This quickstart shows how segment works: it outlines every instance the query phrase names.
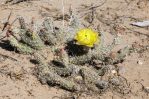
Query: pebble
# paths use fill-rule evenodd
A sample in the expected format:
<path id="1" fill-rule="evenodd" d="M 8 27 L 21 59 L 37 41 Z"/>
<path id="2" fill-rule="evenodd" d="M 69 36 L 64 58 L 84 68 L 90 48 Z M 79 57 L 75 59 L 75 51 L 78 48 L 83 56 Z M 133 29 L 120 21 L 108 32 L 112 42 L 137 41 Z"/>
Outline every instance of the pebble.
<path id="1" fill-rule="evenodd" d="M 117 71 L 115 70 L 110 71 L 113 73 L 111 74 L 117 74 Z"/>
<path id="2" fill-rule="evenodd" d="M 77 81 L 79 83 L 81 83 L 82 79 L 83 80 L 82 76 L 77 76 L 75 77 L 75 81 Z"/>
<path id="3" fill-rule="evenodd" d="M 145 87 L 145 90 L 148 94 L 149 92 L 149 87 Z"/>
<path id="4" fill-rule="evenodd" d="M 136 62 L 140 65 L 142 65 L 144 63 L 140 60 L 139 60 Z"/>

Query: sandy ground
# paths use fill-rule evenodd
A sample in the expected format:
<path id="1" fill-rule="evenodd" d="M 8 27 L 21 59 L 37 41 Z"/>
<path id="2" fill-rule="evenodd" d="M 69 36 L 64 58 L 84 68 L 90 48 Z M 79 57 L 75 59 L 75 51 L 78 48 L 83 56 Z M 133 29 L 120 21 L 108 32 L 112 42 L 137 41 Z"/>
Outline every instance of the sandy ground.
<path id="1" fill-rule="evenodd" d="M 114 49 L 116 50 L 122 48 L 128 45 L 132 45 L 135 41 L 137 47 L 149 45 L 149 31 L 147 27 L 145 28 L 136 27 L 129 24 L 136 21 L 141 21 L 149 19 L 149 2 L 146 3 L 145 0 L 103 0 L 64 0 L 64 5 L 65 13 L 68 13 L 70 6 L 74 12 L 80 11 L 79 13 L 81 17 L 81 19 L 85 18 L 86 11 L 81 11 L 80 12 L 82 5 L 86 5 L 90 6 L 91 4 L 95 6 L 101 5 L 96 9 L 96 16 L 92 23 L 91 27 L 95 28 L 99 26 L 102 32 L 108 33 L 117 32 L 122 39 L 121 44 Z M 60 89 L 56 87 L 50 87 L 47 85 L 42 85 L 33 73 L 36 66 L 29 61 L 33 56 L 27 55 L 23 55 L 15 53 L 13 49 L 9 48 L 9 45 L 5 42 L 0 41 L 0 93 L 0 99 L 60 99 L 65 97 L 63 96 L 69 96 L 71 93 L 67 91 Z M 122 68 L 121 76 L 122 74 L 127 80 L 130 84 L 131 88 L 131 93 L 127 95 L 122 95 L 109 91 L 105 93 L 100 95 L 94 94 L 81 94 L 79 98 L 74 98 L 77 99 L 149 99 L 148 94 L 142 89 L 142 85 L 145 87 L 149 87 L 149 49 L 140 53 L 133 53 L 130 55 L 128 55 L 123 63 L 118 65 Z M 2 3 L 6 0 L 0 0 L 0 19 L 1 23 L 6 20 L 11 10 L 12 14 L 10 21 L 12 21 L 19 16 L 23 16 L 28 23 L 33 17 L 38 21 L 41 21 L 44 17 L 49 16 L 54 16 L 62 14 L 62 0 L 34 0 L 30 2 L 24 2 L 19 4 L 11 5 L 5 5 Z M 87 22 L 82 21 L 87 26 L 91 25 Z M 110 35 L 104 39 L 107 41 L 110 39 Z M 9 58 L 4 58 L 1 54 L 4 55 L 9 56 Z M 0 28 L 4 27 L 0 23 Z M 113 27 L 116 31 L 112 31 Z M 75 99 L 68 97 L 67 99 Z"/>

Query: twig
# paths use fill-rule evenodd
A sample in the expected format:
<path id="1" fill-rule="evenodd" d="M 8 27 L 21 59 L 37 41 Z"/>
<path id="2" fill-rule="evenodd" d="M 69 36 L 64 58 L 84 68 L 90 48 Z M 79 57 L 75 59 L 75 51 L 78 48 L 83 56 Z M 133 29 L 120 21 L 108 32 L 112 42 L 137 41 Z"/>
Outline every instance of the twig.
<path id="1" fill-rule="evenodd" d="M 83 12 L 81 11 L 86 11 L 99 8 L 100 7 L 106 3 L 108 1 L 106 0 L 104 2 L 99 5 L 95 6 L 92 6 L 83 10 L 78 11 L 78 13 Z"/>
<path id="2" fill-rule="evenodd" d="M 1 40 L 9 36 L 9 34 L 14 36 L 12 31 L 10 30 L 12 25 L 16 22 L 17 19 L 18 21 L 18 18 L 17 18 L 10 24 L 8 21 L 7 24 L 2 32 L 3 34 L 5 31 L 6 35 L 0 38 L 0 40 Z M 6 27 L 8 28 L 6 29 L 8 30 L 4 31 Z"/>
<path id="3" fill-rule="evenodd" d="M 103 5 L 108 1 L 106 0 L 101 4 L 96 6 L 94 6 L 88 9 L 90 10 L 95 9 L 102 6 Z"/>
<path id="4" fill-rule="evenodd" d="M 149 94 L 149 88 L 144 86 L 141 82 L 136 82 L 140 84 L 141 84 L 142 88 L 142 91 L 147 92 L 145 93 Z"/>
<path id="5" fill-rule="evenodd" d="M 94 21 L 95 11 L 96 9 L 93 7 L 91 9 L 91 14 L 89 22 L 91 25 L 93 21 Z M 91 5 L 93 6 L 93 4 Z"/>
<path id="6" fill-rule="evenodd" d="M 127 29 L 134 33 L 135 34 L 143 35 L 149 38 L 149 35 L 147 34 L 145 34 L 141 32 L 131 29 L 126 27 L 126 29 Z"/>
<path id="7" fill-rule="evenodd" d="M 1 57 L 7 58 L 14 61 L 18 61 L 18 60 L 10 56 L 6 55 L 0 54 L 0 56 L 3 56 Z"/>
<path id="8" fill-rule="evenodd" d="M 65 0 L 62 0 L 62 7 L 63 19 L 63 24 L 62 31 L 64 31 L 64 30 L 65 21 L 64 23 L 65 16 L 64 12 L 65 13 L 64 1 Z"/>
<path id="9" fill-rule="evenodd" d="M 6 4 L 9 3 L 14 4 L 16 4 L 27 1 L 32 1 L 30 0 L 8 0 L 4 3 Z M 13 3 L 11 3 L 11 2 L 12 2 Z"/>
<path id="10" fill-rule="evenodd" d="M 9 23 L 9 20 L 12 14 L 12 11 L 11 11 L 7 19 L 6 23 L 4 23 L 4 26 L 2 30 L 3 32 Z"/>

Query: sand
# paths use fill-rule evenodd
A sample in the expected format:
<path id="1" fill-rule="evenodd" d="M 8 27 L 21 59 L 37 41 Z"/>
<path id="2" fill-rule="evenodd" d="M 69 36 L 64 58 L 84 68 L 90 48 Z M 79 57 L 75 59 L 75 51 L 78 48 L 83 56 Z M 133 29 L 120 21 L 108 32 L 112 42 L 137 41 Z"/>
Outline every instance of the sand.
<path id="1" fill-rule="evenodd" d="M 7 42 L 0 41 L 0 99 L 64 99 L 67 95 L 68 99 L 149 99 L 148 94 L 142 89 L 142 85 L 145 87 L 149 87 L 149 50 L 146 50 L 141 53 L 133 53 L 127 56 L 124 62 L 118 65 L 122 68 L 121 75 L 126 78 L 130 85 L 131 89 L 131 93 L 127 95 L 122 95 L 109 91 L 105 93 L 98 95 L 93 93 L 91 94 L 82 93 L 78 94 L 72 93 L 76 98 L 71 98 L 71 92 L 61 89 L 57 87 L 53 87 L 46 85 L 42 85 L 35 75 L 33 74 L 36 67 L 37 66 L 33 64 L 28 60 L 32 59 L 32 55 L 26 55 L 15 53 L 14 49 L 10 48 Z M 86 11 L 80 11 L 81 9 L 82 5 L 86 5 L 90 6 L 91 4 L 94 6 L 100 5 L 96 10 L 96 17 L 93 21 L 91 25 L 92 28 L 100 27 L 101 31 L 108 34 L 112 32 L 111 29 L 115 29 L 118 34 L 122 39 L 120 45 L 113 50 L 117 50 L 126 46 L 134 44 L 140 48 L 140 46 L 144 46 L 149 45 L 149 31 L 147 27 L 143 28 L 132 26 L 131 23 L 138 21 L 149 20 L 149 2 L 146 4 L 145 0 L 85 0 L 64 0 L 64 12 L 68 15 L 70 7 L 75 12 L 79 11 L 80 19 L 84 19 Z M 27 2 L 23 2 L 18 4 L 12 5 L 6 4 L 8 5 L 3 4 L 5 0 L 0 0 L 0 21 L 2 22 L 7 19 L 8 16 L 11 10 L 12 11 L 12 15 L 10 19 L 11 23 L 15 18 L 19 16 L 23 16 L 28 23 L 33 17 L 38 23 L 47 16 L 56 16 L 62 14 L 62 10 L 63 8 L 62 4 L 62 0 L 35 0 Z M 110 36 L 108 36 L 104 39 L 108 42 L 110 42 Z M 82 21 L 86 26 L 90 25 L 87 21 Z M 9 58 L 2 57 L 3 54 L 9 57 Z M 4 27 L 0 23 L 0 28 Z M 58 23 L 62 24 L 62 20 Z"/>

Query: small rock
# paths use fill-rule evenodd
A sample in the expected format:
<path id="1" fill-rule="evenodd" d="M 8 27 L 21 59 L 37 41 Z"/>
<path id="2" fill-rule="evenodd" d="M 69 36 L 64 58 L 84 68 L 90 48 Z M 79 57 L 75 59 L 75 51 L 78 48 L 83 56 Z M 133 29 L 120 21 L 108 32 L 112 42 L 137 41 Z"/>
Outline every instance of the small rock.
<path id="1" fill-rule="evenodd" d="M 145 87 L 144 90 L 145 88 L 145 92 L 149 93 L 149 87 Z"/>
<path id="2" fill-rule="evenodd" d="M 142 65 L 144 63 L 140 60 L 139 60 L 136 62 L 140 65 Z"/>
<path id="3" fill-rule="evenodd" d="M 76 82 L 81 83 L 82 79 L 83 80 L 82 76 L 77 76 L 74 78 Z"/>
<path id="4" fill-rule="evenodd" d="M 117 74 L 117 71 L 116 70 L 112 70 L 111 73 L 113 74 Z"/>

